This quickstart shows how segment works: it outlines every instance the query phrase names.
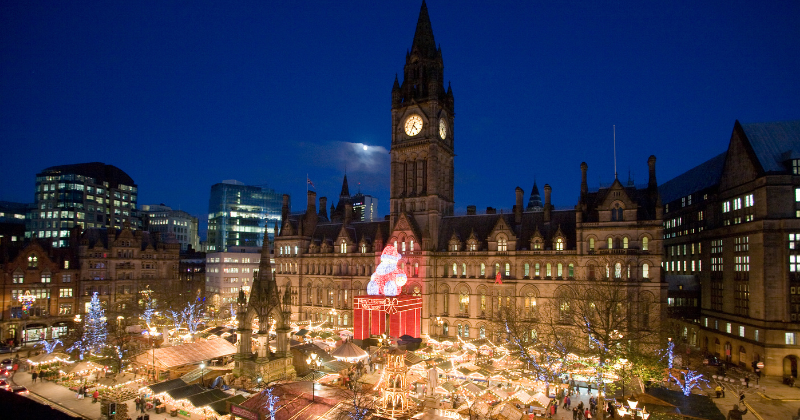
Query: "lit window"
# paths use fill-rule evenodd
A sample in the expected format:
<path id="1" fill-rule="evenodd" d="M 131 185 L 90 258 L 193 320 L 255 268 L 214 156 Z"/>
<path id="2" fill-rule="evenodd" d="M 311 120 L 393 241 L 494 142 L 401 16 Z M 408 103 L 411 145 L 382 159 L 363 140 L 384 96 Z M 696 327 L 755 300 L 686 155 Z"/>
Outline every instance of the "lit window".
<path id="1" fill-rule="evenodd" d="M 481 263 L 480 270 L 480 274 L 481 276 L 485 276 L 485 264 L 483 263 Z"/>
<path id="2" fill-rule="evenodd" d="M 609 249 L 613 249 L 613 240 L 610 236 L 607 240 L 607 248 Z"/>
<path id="3" fill-rule="evenodd" d="M 410 251 L 414 251 L 414 242 L 412 238 L 410 241 Z"/>
<path id="4" fill-rule="evenodd" d="M 786 334 L 785 332 L 785 344 L 788 345 L 796 345 L 796 333 L 787 332 Z"/>
<path id="5" fill-rule="evenodd" d="M 507 240 L 505 237 L 500 236 L 498 239 L 497 247 L 497 251 L 507 251 Z"/>
<path id="6" fill-rule="evenodd" d="M 340 249 L 341 249 L 341 253 L 347 253 L 347 243 L 344 241 L 342 241 Z"/>
<path id="7" fill-rule="evenodd" d="M 730 322 L 726 323 L 726 331 L 729 335 L 732 331 L 732 326 Z"/>
<path id="8" fill-rule="evenodd" d="M 590 238 L 589 241 L 589 250 L 594 251 L 595 249 L 595 240 L 594 238 Z"/>
<path id="9" fill-rule="evenodd" d="M 623 247 L 624 249 L 628 249 L 628 237 L 624 237 L 623 240 Z"/>
<path id="10" fill-rule="evenodd" d="M 741 337 L 745 337 L 745 326 L 739 326 L 739 336 Z"/>
<path id="11" fill-rule="evenodd" d="M 505 265 L 505 274 L 506 276 L 510 276 L 510 265 L 511 264 L 507 263 Z"/>
<path id="12" fill-rule="evenodd" d="M 560 237 L 556 239 L 556 250 L 564 250 L 564 242 L 563 238 Z"/>
<path id="13" fill-rule="evenodd" d="M 525 263 L 524 266 L 524 275 L 525 277 L 529 277 L 530 273 L 530 267 L 529 263 Z"/>
<path id="14" fill-rule="evenodd" d="M 646 279 L 649 278 L 649 265 L 646 263 L 644 263 L 642 267 L 642 278 Z"/>

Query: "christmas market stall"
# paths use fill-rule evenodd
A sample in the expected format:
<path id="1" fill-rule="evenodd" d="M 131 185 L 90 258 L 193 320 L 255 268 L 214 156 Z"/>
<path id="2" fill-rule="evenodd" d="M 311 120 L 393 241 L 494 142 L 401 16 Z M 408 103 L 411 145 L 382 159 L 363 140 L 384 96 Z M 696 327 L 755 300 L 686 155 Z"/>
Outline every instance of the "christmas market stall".
<path id="1" fill-rule="evenodd" d="M 168 379 L 179 377 L 191 371 L 196 370 L 198 365 L 212 359 L 227 358 L 236 353 L 236 346 L 226 340 L 215 339 L 213 340 L 201 340 L 174 346 L 153 349 L 137 356 L 134 361 L 137 368 L 145 370 L 151 376 L 155 373 L 159 379 L 164 372 L 168 375 Z"/>

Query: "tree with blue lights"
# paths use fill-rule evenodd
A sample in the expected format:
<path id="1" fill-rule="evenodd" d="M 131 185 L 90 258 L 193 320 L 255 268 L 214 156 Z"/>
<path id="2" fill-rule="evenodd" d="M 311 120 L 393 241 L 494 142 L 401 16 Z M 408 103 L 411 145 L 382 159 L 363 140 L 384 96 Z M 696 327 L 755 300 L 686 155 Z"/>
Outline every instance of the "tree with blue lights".
<path id="1" fill-rule="evenodd" d="M 273 386 L 262 391 L 262 392 L 266 397 L 264 408 L 266 409 L 269 414 L 271 420 L 275 420 L 275 417 L 278 411 L 282 406 L 278 406 L 277 404 L 280 398 L 273 394 L 274 388 Z"/>
<path id="2" fill-rule="evenodd" d="M 60 340 L 56 339 L 51 343 L 44 339 L 37 343 L 42 346 L 47 354 L 51 354 L 55 349 L 58 345 L 63 345 L 63 344 Z"/>

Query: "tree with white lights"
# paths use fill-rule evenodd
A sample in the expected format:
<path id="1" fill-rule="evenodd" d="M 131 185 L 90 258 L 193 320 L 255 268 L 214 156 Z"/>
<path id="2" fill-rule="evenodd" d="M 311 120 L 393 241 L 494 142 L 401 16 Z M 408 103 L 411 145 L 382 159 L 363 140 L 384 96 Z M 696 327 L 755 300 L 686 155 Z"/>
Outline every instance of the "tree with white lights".
<path id="1" fill-rule="evenodd" d="M 280 398 L 273 394 L 274 388 L 275 387 L 271 387 L 261 391 L 266 397 L 264 408 L 266 409 L 269 414 L 271 420 L 275 420 L 276 415 L 278 411 L 282 406 L 277 405 Z"/>
<path id="2" fill-rule="evenodd" d="M 80 339 L 75 342 L 67 351 L 79 350 L 81 361 L 85 353 L 101 353 L 107 343 L 108 333 L 105 312 L 99 300 L 97 291 L 92 296 L 89 309 L 83 328 L 83 333 Z"/>

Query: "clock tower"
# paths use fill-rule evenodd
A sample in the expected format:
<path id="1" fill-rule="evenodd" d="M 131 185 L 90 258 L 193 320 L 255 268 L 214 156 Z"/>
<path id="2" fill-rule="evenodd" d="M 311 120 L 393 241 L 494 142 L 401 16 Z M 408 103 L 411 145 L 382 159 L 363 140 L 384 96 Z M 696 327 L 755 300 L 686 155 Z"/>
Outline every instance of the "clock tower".
<path id="1" fill-rule="evenodd" d="M 401 213 L 411 217 L 419 229 L 422 251 L 434 250 L 438 242 L 439 222 L 443 216 L 452 215 L 454 206 L 454 99 L 449 83 L 446 91 L 443 82 L 443 63 L 441 49 L 436 47 L 426 4 L 423 0 L 411 49 L 407 54 L 402 85 L 395 79 L 392 91 L 392 123 L 390 205 L 391 224 L 393 229 Z"/>

